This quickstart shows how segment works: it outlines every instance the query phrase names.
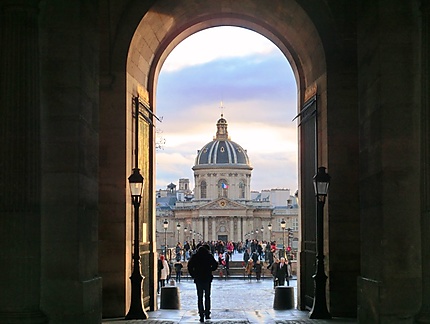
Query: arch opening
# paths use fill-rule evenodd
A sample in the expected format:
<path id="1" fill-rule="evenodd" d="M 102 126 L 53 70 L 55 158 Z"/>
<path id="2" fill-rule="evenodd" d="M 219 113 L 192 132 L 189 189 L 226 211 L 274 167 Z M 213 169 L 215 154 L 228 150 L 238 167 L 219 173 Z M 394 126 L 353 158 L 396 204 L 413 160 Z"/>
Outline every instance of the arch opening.
<path id="1" fill-rule="evenodd" d="M 214 233 L 201 220 L 203 216 L 185 215 L 185 208 L 191 213 L 199 204 L 200 198 L 204 204 L 219 198 L 226 198 L 237 203 L 236 208 L 249 208 L 254 201 L 259 209 L 265 200 L 264 217 L 248 210 L 246 219 L 235 209 L 229 209 L 227 201 L 223 200 L 201 213 L 217 213 L 217 208 L 223 207 L 230 225 L 226 240 L 240 243 L 250 239 L 257 240 L 265 247 L 267 242 L 276 241 L 282 245 L 282 231 L 277 226 L 271 233 L 266 226 L 283 216 L 287 219 L 286 213 L 297 215 L 298 208 L 292 209 L 291 196 L 297 189 L 297 125 L 291 122 L 296 114 L 296 83 L 288 61 L 275 45 L 259 34 L 242 28 L 234 27 L 214 27 L 194 34 L 174 49 L 161 71 L 157 96 L 157 112 L 165 117 L 162 124 L 156 125 L 162 128 L 162 134 L 168 144 L 165 149 L 157 151 L 157 197 L 164 197 L 157 200 L 157 215 L 163 215 L 168 203 L 171 210 L 171 222 L 190 229 L 184 222 L 191 219 L 204 241 L 215 241 L 221 233 Z M 181 210 L 181 218 L 175 217 L 174 204 L 165 191 L 165 185 L 186 175 L 196 183 L 194 197 L 191 192 L 187 195 L 181 188 L 170 197 L 177 199 Z M 175 246 L 179 240 L 185 246 L 189 236 L 171 227 L 168 246 Z M 242 173 L 241 166 L 235 171 L 235 164 L 251 163 L 254 175 Z M 203 188 L 206 192 L 206 179 L 211 187 L 217 187 L 209 197 L 200 195 Z M 210 127 L 215 134 L 213 140 L 197 151 L 193 169 L 195 149 L 211 138 Z M 157 226 L 158 242 L 162 234 L 159 216 Z M 288 255 L 296 263 L 297 247 Z M 222 93 L 221 107 L 213 106 Z M 213 217 L 211 227 L 217 229 L 217 218 Z M 159 176 L 160 168 L 166 168 L 167 175 Z M 265 256 L 266 267 L 271 260 L 268 252 Z M 269 202 L 278 212 L 270 213 Z M 285 246 L 291 247 L 290 241 L 285 240 Z M 185 50 L 188 58 L 183 60 Z M 227 164 L 233 170 L 226 170 Z M 186 204 L 187 198 L 193 200 Z M 240 217 L 236 222 L 233 217 Z M 215 123 L 221 113 L 221 118 Z"/>
<path id="2" fill-rule="evenodd" d="M 167 56 L 178 43 L 195 32 L 214 26 L 234 26 L 246 28 L 261 34 L 273 42 L 285 56 L 291 65 L 297 81 L 298 111 L 305 100 L 305 93 L 308 88 L 316 88 L 324 99 L 326 86 L 325 63 L 323 47 L 315 28 L 306 13 L 294 2 L 283 6 L 283 10 L 275 11 L 251 0 L 256 5 L 246 9 L 234 4 L 227 9 L 216 5 L 203 8 L 197 7 L 192 12 L 193 19 L 183 12 L 190 2 L 170 9 L 169 13 L 157 2 L 141 19 L 127 48 L 126 73 L 124 78 L 119 77 L 118 84 L 124 85 L 117 88 L 119 96 L 115 100 L 118 104 L 125 103 L 126 110 L 119 115 L 110 116 L 112 124 L 116 120 L 124 120 L 124 128 L 125 136 L 122 143 L 126 143 L 124 165 L 131 170 L 133 144 L 132 111 L 132 98 L 138 95 L 146 99 L 150 109 L 156 114 L 156 86 L 160 70 Z M 155 192 L 155 143 L 155 133 L 152 127 L 141 122 L 139 126 L 145 129 L 140 138 L 142 152 L 138 159 L 142 165 L 142 171 L 148 184 L 143 202 L 146 207 L 143 211 L 143 223 L 138 225 L 147 230 L 146 241 L 141 243 L 141 252 L 143 256 L 143 271 L 146 278 L 144 289 L 146 297 L 145 302 L 151 309 L 156 309 L 156 284 L 154 280 L 155 258 L 155 203 L 151 192 Z M 124 304 L 127 309 L 129 288 L 128 279 L 130 272 L 127 264 L 131 249 L 130 231 L 126 231 L 122 239 L 126 253 L 122 255 L 125 265 L 120 274 L 124 279 Z M 131 228 L 131 211 L 128 205 L 126 212 L 125 228 Z M 304 184 L 299 178 L 299 193 L 312 185 Z M 112 309 L 112 303 L 104 299 L 103 304 Z M 121 88 L 126 91 L 121 99 Z M 322 112 L 326 100 L 322 99 Z M 109 172 L 109 166 L 102 171 Z M 157 29 L 153 26 L 163 27 Z M 286 15 L 291 19 L 285 19 Z M 299 172 L 303 166 L 299 166 Z"/>

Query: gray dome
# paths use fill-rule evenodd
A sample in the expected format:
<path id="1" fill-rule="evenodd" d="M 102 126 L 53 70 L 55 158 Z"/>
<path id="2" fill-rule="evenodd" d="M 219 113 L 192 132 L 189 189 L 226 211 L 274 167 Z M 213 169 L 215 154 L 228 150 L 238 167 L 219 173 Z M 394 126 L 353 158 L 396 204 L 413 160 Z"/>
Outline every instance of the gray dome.
<path id="1" fill-rule="evenodd" d="M 209 167 L 235 167 L 251 169 L 247 152 L 238 144 L 232 141 L 228 138 L 227 125 L 227 121 L 221 116 L 217 123 L 217 133 L 214 140 L 204 145 L 202 149 L 198 151 L 194 168 Z"/>

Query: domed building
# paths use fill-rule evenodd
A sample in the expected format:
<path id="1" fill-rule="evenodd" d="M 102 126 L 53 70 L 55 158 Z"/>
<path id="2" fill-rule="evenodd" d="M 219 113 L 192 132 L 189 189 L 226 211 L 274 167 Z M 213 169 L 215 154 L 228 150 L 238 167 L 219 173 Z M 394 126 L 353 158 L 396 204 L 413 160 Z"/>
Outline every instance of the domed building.
<path id="1" fill-rule="evenodd" d="M 228 134 L 228 125 L 226 119 L 221 115 L 216 124 L 217 129 L 212 141 L 206 144 L 198 151 L 193 168 L 195 184 L 193 199 L 183 190 L 185 179 L 180 179 L 179 191 L 170 184 L 166 190 L 157 191 L 157 231 L 161 249 L 166 234 L 167 246 L 172 247 L 178 242 L 201 240 L 207 241 L 222 240 L 243 241 L 247 239 L 257 239 L 263 241 L 277 240 L 282 243 L 282 236 L 281 221 L 285 219 L 288 227 L 298 230 L 298 207 L 289 189 L 277 189 L 267 190 L 259 194 L 251 191 L 251 185 L 252 167 L 246 150 L 237 143 L 231 140 Z M 163 225 L 169 223 L 165 231 Z"/>
<path id="2" fill-rule="evenodd" d="M 204 145 L 202 149 L 198 151 L 193 169 L 195 182 L 195 200 L 208 201 L 221 197 L 239 201 L 243 201 L 250 200 L 251 167 L 247 153 L 240 145 L 232 141 L 228 136 L 227 121 L 221 116 L 217 123 L 217 130 L 216 135 L 212 141 Z"/>

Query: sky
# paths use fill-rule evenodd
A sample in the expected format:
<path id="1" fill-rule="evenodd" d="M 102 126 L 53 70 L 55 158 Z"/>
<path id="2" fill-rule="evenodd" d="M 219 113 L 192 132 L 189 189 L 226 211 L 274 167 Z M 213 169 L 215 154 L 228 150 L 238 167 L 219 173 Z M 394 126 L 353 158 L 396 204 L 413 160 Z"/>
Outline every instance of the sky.
<path id="1" fill-rule="evenodd" d="M 247 151 L 252 168 L 251 190 L 260 191 L 266 189 L 289 188 L 293 195 L 298 187 L 298 156 L 297 123 L 293 119 L 297 113 L 297 90 L 296 83 L 291 67 L 283 54 L 271 41 L 257 33 L 238 27 L 215 27 L 201 31 L 190 36 L 177 45 L 164 62 L 158 80 L 156 96 L 156 114 L 164 119 L 156 124 L 157 142 L 163 143 L 156 153 L 156 189 L 164 189 L 171 181 L 177 185 L 180 178 L 189 178 L 192 190 L 194 186 L 193 167 L 198 150 L 213 139 L 216 133 L 216 123 L 222 113 L 227 121 L 229 137 Z"/>

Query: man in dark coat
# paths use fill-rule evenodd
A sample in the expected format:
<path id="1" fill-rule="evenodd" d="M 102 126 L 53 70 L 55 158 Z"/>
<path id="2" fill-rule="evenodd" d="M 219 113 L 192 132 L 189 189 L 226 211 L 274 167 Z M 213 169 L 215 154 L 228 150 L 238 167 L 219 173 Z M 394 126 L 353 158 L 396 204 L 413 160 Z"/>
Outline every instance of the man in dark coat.
<path id="1" fill-rule="evenodd" d="M 243 261 L 245 265 L 246 266 L 250 258 L 249 249 L 246 249 L 243 255 Z"/>
<path id="2" fill-rule="evenodd" d="M 285 262 L 285 258 L 283 257 L 282 257 L 278 266 L 276 273 L 276 277 L 278 280 L 280 286 L 282 286 L 286 283 L 284 282 L 287 281 L 287 286 L 289 286 L 288 269 L 288 263 Z"/>
<path id="3" fill-rule="evenodd" d="M 230 275 L 229 268 L 230 256 L 230 252 L 227 252 L 225 255 L 225 264 L 226 276 L 229 276 Z"/>
<path id="4" fill-rule="evenodd" d="M 208 245 L 204 244 L 205 245 L 200 246 L 195 254 L 194 253 L 188 263 L 188 271 L 191 277 L 194 278 L 194 282 L 196 285 L 198 301 L 198 309 L 200 317 L 200 322 L 204 322 L 204 318 L 210 319 L 210 310 L 211 304 L 210 300 L 211 288 L 211 284 L 213 277 L 212 272 L 218 268 L 218 264 L 211 253 Z M 203 305 L 203 292 L 204 293 L 205 301 Z"/>

